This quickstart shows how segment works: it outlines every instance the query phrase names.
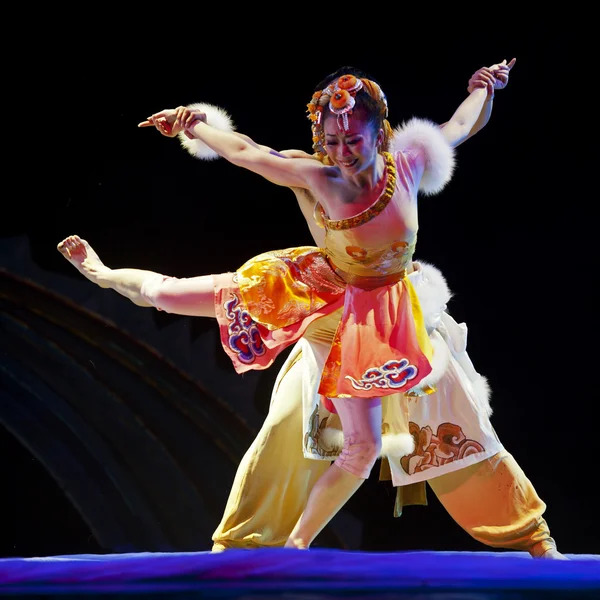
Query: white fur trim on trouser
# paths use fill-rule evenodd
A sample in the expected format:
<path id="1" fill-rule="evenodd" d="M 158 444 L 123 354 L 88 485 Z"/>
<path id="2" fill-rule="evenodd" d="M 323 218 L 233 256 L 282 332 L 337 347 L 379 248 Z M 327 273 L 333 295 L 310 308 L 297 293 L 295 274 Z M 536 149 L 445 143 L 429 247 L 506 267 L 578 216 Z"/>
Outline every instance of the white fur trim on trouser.
<path id="1" fill-rule="evenodd" d="M 381 455 L 391 457 L 402 457 L 412 453 L 415 447 L 413 435 L 406 433 L 399 433 L 397 434 L 386 434 L 382 435 L 382 450 Z"/>
<path id="2" fill-rule="evenodd" d="M 403 152 L 411 148 L 417 147 L 423 150 L 425 154 L 425 169 L 418 189 L 426 195 L 433 195 L 440 192 L 446 184 L 451 179 L 455 164 L 454 150 L 444 137 L 439 126 L 431 121 L 414 117 L 407 122 L 395 127 L 390 146 L 390 152 L 394 155 L 399 151 Z"/>
<path id="3" fill-rule="evenodd" d="M 206 123 L 216 129 L 233 132 L 235 127 L 229 114 L 223 109 L 217 106 L 206 103 L 195 103 L 187 106 L 187 108 L 200 111 L 206 114 Z M 189 139 L 184 132 L 177 134 L 181 144 L 191 155 L 202 160 L 213 160 L 219 158 L 219 155 L 204 142 L 198 139 Z"/>
<path id="4" fill-rule="evenodd" d="M 396 434 L 386 434 L 382 435 L 382 444 L 381 457 L 396 457 L 400 458 L 406 455 L 411 454 L 414 450 L 414 439 L 412 435 L 407 433 L 400 433 Z M 321 430 L 319 437 L 319 445 L 328 451 L 341 452 L 344 442 L 344 435 L 342 430 L 332 427 L 326 427 Z"/>

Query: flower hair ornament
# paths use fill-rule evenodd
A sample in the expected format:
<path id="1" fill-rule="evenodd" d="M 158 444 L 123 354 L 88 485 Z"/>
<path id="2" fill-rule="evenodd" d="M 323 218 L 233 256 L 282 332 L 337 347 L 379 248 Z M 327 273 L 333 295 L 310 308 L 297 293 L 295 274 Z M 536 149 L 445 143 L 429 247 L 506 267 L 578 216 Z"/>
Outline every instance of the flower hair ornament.
<path id="1" fill-rule="evenodd" d="M 363 81 L 352 75 L 344 75 L 339 78 L 336 83 L 331 85 L 323 92 L 330 96 L 329 107 L 330 111 L 337 115 L 338 126 L 340 130 L 347 131 L 349 127 L 348 121 L 348 117 L 355 105 L 355 96 L 357 92 L 363 88 Z"/>
<path id="2" fill-rule="evenodd" d="M 338 129 L 346 132 L 349 128 L 348 118 L 351 114 L 356 103 L 355 97 L 358 92 L 363 89 L 380 104 L 383 118 L 387 118 L 388 113 L 386 97 L 381 89 L 376 83 L 366 79 L 362 79 L 350 74 L 346 74 L 340 77 L 324 89 L 314 93 L 308 107 L 308 117 L 311 121 L 313 148 L 322 158 L 326 155 L 324 147 L 324 133 L 322 127 L 323 110 L 326 105 L 331 112 L 337 116 Z"/>

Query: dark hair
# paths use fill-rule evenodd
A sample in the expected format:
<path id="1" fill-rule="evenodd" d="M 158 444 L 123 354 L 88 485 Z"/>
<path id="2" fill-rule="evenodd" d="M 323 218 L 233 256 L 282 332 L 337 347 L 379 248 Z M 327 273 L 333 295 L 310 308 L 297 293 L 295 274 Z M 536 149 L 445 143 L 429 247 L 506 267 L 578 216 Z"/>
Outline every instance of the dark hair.
<path id="1" fill-rule="evenodd" d="M 314 92 L 320 91 L 327 87 L 333 81 L 346 74 L 350 74 L 360 78 L 365 78 L 375 82 L 379 85 L 379 82 L 368 74 L 360 69 L 350 66 L 344 66 L 326 76 L 315 88 Z"/>

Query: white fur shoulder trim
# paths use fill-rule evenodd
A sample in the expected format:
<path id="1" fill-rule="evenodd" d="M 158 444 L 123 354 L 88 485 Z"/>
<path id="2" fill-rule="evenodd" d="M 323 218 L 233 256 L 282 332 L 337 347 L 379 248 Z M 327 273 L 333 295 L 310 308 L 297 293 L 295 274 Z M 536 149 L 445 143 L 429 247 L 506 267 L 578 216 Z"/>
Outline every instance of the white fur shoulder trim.
<path id="1" fill-rule="evenodd" d="M 438 125 L 428 120 L 414 117 L 408 121 L 396 127 L 390 145 L 390 150 L 393 155 L 400 151 L 404 151 L 411 147 L 419 147 L 424 151 L 426 159 L 425 169 L 418 189 L 426 195 L 433 195 L 439 193 L 452 177 L 455 164 L 455 155 L 454 150 L 444 138 Z"/>
<path id="2" fill-rule="evenodd" d="M 234 131 L 235 127 L 229 114 L 223 109 L 217 106 L 206 103 L 195 103 L 187 106 L 188 108 L 200 111 L 206 113 L 206 123 L 215 128 L 224 131 Z M 205 143 L 198 139 L 189 139 L 184 132 L 177 134 L 181 144 L 191 155 L 202 160 L 214 160 L 220 156 Z"/>

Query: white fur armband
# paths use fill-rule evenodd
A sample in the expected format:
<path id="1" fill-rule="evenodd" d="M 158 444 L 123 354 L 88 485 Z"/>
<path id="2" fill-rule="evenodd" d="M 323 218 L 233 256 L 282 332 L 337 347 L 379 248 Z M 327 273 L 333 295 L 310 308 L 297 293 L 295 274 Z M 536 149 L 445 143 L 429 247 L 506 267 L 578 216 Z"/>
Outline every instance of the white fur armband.
<path id="1" fill-rule="evenodd" d="M 414 117 L 407 122 L 396 127 L 390 145 L 390 150 L 392 154 L 414 147 L 420 147 L 425 152 L 425 169 L 418 189 L 428 196 L 439 193 L 452 177 L 455 163 L 454 150 L 444 138 L 438 125 L 428 120 Z"/>
<path id="2" fill-rule="evenodd" d="M 187 106 L 187 108 L 200 111 L 206 114 L 206 123 L 215 128 L 224 131 L 234 131 L 235 127 L 229 114 L 223 109 L 217 106 L 206 103 L 195 103 Z M 219 158 L 219 155 L 204 142 L 198 139 L 190 139 L 181 131 L 178 135 L 181 145 L 192 155 L 197 158 L 203 160 L 213 160 Z"/>

